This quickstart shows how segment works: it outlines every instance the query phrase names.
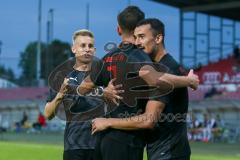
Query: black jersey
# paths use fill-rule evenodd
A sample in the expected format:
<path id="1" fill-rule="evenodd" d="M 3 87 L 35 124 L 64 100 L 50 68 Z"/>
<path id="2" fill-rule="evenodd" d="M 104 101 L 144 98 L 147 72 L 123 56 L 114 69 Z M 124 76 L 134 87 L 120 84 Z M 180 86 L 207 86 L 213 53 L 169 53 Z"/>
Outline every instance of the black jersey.
<path id="1" fill-rule="evenodd" d="M 151 160 L 162 160 L 175 158 L 186 157 L 190 155 L 190 148 L 187 136 L 186 116 L 188 109 L 188 92 L 186 87 L 184 88 L 179 88 L 175 89 L 170 93 L 158 99 L 164 103 L 165 103 L 165 108 L 157 125 L 153 131 L 149 131 L 146 136 L 148 137 L 147 144 L 147 148 L 148 158 Z M 169 73 L 176 75 L 183 75 L 183 70 L 177 62 L 173 59 L 174 58 L 167 53 L 160 61 L 161 64 L 166 65 L 169 69 Z"/>
<path id="2" fill-rule="evenodd" d="M 95 71 L 90 73 L 90 78 L 96 85 L 101 86 L 107 86 L 110 80 L 117 77 L 116 84 L 123 84 L 132 78 L 136 77 L 138 76 L 138 72 L 140 68 L 139 66 L 143 63 L 152 63 L 152 62 L 148 55 L 139 49 L 135 46 L 131 44 L 124 44 L 122 43 L 119 48 L 113 50 L 102 58 L 103 62 L 102 67 L 98 67 Z M 130 102 L 131 106 L 125 102 L 121 101 L 119 106 L 112 107 L 112 111 L 107 114 L 107 117 L 118 118 L 124 118 L 132 116 L 143 113 L 145 110 L 147 100 L 143 99 L 136 99 L 136 104 L 135 101 Z M 121 143 L 126 143 L 131 146 L 138 147 L 142 147 L 145 145 L 145 141 L 143 141 L 142 132 L 140 131 L 130 131 L 113 129 L 109 129 L 104 131 L 104 135 Z M 133 100 L 137 98 L 130 94 L 130 95 L 124 99 L 129 99 Z M 127 92 L 131 93 L 127 90 L 126 86 L 124 86 L 125 92 L 123 96 L 126 96 Z M 141 81 L 140 79 L 137 80 Z"/>
<path id="3" fill-rule="evenodd" d="M 64 136 L 64 149 L 65 151 L 69 150 L 80 149 L 94 149 L 95 143 L 95 139 L 91 134 L 91 120 L 85 121 L 79 121 L 78 117 L 80 113 L 85 113 L 88 111 L 100 106 L 99 108 L 104 108 L 104 102 L 100 99 L 96 97 L 86 96 L 79 96 L 75 94 L 68 94 L 64 96 L 63 103 L 64 109 L 66 116 L 66 126 Z M 89 73 L 89 72 L 73 70 L 73 71 L 68 74 L 67 76 L 69 79 L 69 85 L 75 86 L 79 85 L 82 81 Z M 52 101 L 55 97 L 57 93 L 57 92 L 52 89 L 50 89 L 50 93 L 48 97 L 47 102 L 48 102 Z"/>

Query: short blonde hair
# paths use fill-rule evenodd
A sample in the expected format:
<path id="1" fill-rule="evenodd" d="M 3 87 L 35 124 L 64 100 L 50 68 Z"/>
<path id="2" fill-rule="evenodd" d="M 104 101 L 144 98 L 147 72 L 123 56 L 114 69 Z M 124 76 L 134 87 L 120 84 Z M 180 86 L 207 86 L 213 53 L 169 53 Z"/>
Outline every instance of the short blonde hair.
<path id="1" fill-rule="evenodd" d="M 78 30 L 74 32 L 72 39 L 73 45 L 75 41 L 78 36 L 86 36 L 90 37 L 94 39 L 94 34 L 90 31 L 86 29 L 80 29 L 82 30 Z"/>

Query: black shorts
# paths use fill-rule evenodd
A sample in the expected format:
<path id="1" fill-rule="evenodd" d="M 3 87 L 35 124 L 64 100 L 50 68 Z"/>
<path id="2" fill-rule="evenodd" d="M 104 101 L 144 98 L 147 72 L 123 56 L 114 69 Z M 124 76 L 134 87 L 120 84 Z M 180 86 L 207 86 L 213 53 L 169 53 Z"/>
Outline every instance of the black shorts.
<path id="1" fill-rule="evenodd" d="M 111 138 L 106 137 L 108 136 L 103 137 L 99 136 L 98 135 L 96 145 L 95 147 L 94 160 L 143 160 L 143 148 L 141 147 L 133 147 L 125 143 L 121 143 L 121 142 Z"/>
<path id="2" fill-rule="evenodd" d="M 77 149 L 75 150 L 70 150 L 64 151 L 63 158 L 63 160 L 93 160 L 93 158 L 94 150 L 92 149 Z"/>

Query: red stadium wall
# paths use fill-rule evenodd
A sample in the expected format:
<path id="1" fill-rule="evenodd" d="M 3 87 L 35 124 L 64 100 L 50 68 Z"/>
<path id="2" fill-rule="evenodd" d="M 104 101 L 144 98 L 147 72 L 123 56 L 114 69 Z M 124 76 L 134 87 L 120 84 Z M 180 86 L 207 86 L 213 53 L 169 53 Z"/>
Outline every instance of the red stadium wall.
<path id="1" fill-rule="evenodd" d="M 213 63 L 211 63 L 198 69 L 196 72 L 198 75 L 200 79 L 200 83 L 203 84 L 207 85 L 212 84 L 240 84 L 240 63 L 233 57 L 229 57 L 229 58 Z"/>

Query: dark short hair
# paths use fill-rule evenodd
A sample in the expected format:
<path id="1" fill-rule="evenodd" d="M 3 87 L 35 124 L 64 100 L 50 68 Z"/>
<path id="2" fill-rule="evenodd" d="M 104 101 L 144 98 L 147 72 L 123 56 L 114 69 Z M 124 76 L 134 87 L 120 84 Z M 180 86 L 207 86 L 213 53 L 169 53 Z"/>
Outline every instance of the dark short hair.
<path id="1" fill-rule="evenodd" d="M 164 23 L 158 19 L 156 18 L 148 18 L 143 20 L 142 20 L 138 23 L 136 27 L 138 27 L 143 25 L 147 25 L 149 24 L 151 28 L 153 36 L 156 36 L 160 34 L 163 36 L 163 46 L 164 44 L 165 28 Z"/>
<path id="2" fill-rule="evenodd" d="M 138 22 L 144 19 L 145 18 L 145 14 L 136 6 L 128 6 L 128 7 L 123 10 L 123 11 L 119 13 L 117 17 L 118 23 L 121 28 L 125 33 L 129 33 L 133 32 Z"/>

